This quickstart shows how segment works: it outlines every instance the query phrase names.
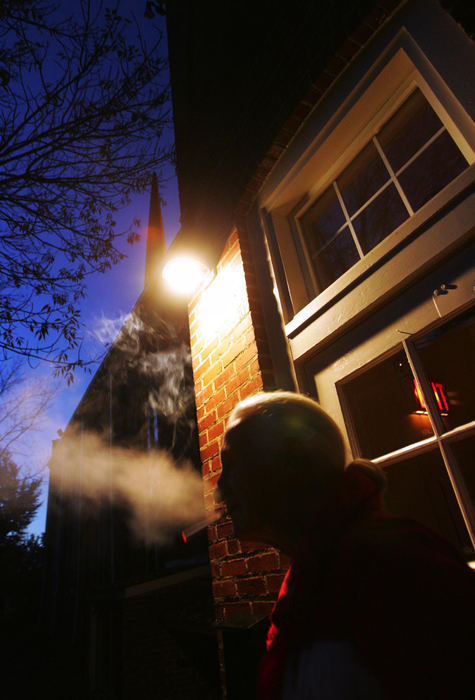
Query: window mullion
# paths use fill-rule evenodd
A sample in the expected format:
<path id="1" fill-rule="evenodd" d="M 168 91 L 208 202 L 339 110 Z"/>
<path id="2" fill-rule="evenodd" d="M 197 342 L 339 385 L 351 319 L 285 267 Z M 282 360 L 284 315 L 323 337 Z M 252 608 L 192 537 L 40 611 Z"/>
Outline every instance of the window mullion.
<path id="1" fill-rule="evenodd" d="M 391 180 L 395 186 L 410 216 L 414 215 L 414 211 L 401 186 L 395 174 L 395 173 L 386 156 L 376 137 L 374 136 L 372 140 L 390 175 Z"/>
<path id="2" fill-rule="evenodd" d="M 410 342 L 403 340 L 403 347 L 412 372 L 421 392 L 431 426 L 437 441 L 438 446 L 468 532 L 472 542 L 475 548 L 475 511 L 455 458 L 449 444 L 444 443 L 443 437 L 444 427 L 438 413 L 436 403 L 421 363 L 416 351 Z"/>
<path id="3" fill-rule="evenodd" d="M 337 183 L 338 182 L 334 181 L 333 186 L 337 195 L 339 202 L 343 212 L 354 243 L 357 249 L 359 255 L 361 259 L 364 257 L 364 253 L 361 247 L 358 239 L 355 232 L 348 212 Z"/>
<path id="4" fill-rule="evenodd" d="M 396 178 L 405 171 L 423 152 L 429 148 L 432 143 L 442 135 L 446 130 L 444 126 L 442 126 L 422 147 L 417 150 L 409 160 L 400 167 L 396 174 Z"/>

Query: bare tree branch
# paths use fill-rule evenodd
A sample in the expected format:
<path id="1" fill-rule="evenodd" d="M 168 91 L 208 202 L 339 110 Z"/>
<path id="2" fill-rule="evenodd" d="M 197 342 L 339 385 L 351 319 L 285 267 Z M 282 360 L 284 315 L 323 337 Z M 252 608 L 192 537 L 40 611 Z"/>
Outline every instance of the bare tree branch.
<path id="1" fill-rule="evenodd" d="M 138 239 L 136 220 L 122 232 L 116 225 L 116 213 L 149 185 L 151 173 L 170 161 L 172 148 L 162 145 L 162 137 L 170 122 L 166 65 L 160 30 L 150 31 L 154 42 L 148 43 L 133 18 L 121 17 L 118 4 L 113 10 L 82 0 L 79 14 L 66 18 L 46 0 L 5 0 L 0 10 L 0 347 L 4 357 L 17 354 L 49 361 L 71 378 L 73 368 L 83 363 L 78 354 L 81 337 L 79 305 L 86 292 L 87 275 L 105 271 L 125 257 L 116 245 L 119 237 L 125 236 L 130 243 Z"/>

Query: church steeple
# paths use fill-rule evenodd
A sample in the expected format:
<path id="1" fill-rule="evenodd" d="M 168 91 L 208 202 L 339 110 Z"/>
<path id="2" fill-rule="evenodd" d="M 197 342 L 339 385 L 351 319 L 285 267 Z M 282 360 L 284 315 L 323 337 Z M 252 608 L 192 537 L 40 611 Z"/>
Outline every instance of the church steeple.
<path id="1" fill-rule="evenodd" d="M 145 288 L 157 274 L 164 257 L 166 249 L 158 185 L 156 173 L 153 173 L 152 177 L 151 190 L 149 221 L 147 235 L 147 243 L 145 269 Z"/>

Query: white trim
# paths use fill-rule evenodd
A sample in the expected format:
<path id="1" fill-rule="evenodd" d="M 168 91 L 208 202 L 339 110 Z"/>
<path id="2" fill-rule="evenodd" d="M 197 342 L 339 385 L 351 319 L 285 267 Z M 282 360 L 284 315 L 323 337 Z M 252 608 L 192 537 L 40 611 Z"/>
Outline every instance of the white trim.
<path id="1" fill-rule="evenodd" d="M 275 221 L 278 245 L 288 253 L 282 259 L 295 314 L 285 329 L 292 335 L 300 323 L 299 319 L 311 316 L 316 301 L 324 294 L 325 304 L 341 295 L 343 285 L 352 284 L 359 275 L 367 275 L 369 265 L 373 265 L 392 249 L 401 244 L 401 230 L 412 236 L 413 227 L 409 222 L 416 218 L 418 227 L 447 201 L 446 193 L 454 193 L 453 182 L 468 181 L 460 175 L 414 214 L 405 194 L 401 197 L 410 217 L 358 262 L 324 290 L 319 293 L 306 245 L 302 245 L 303 253 L 289 254 L 289 247 L 296 245 L 292 238 L 296 233 L 303 244 L 299 220 L 325 190 L 375 136 L 381 127 L 417 87 L 434 111 L 470 166 L 475 162 L 475 127 L 463 108 L 443 81 L 408 30 L 403 25 L 396 33 L 370 67 L 338 101 L 338 88 L 342 90 L 342 85 L 335 85 L 309 117 L 269 178 L 262 191 L 259 203 Z M 332 100 L 336 106 L 310 139 L 311 127 L 321 121 Z M 364 255 L 351 226 L 350 231 L 355 241 L 359 255 Z M 345 77 L 346 84 L 351 80 L 351 72 L 358 72 L 357 63 Z M 303 284 L 304 276 L 313 282 L 313 290 Z M 300 268 L 302 258 L 306 269 L 303 274 Z M 448 53 L 450 48 L 442 47 L 442 52 Z M 371 253 L 371 261 L 365 260 Z M 289 225 L 290 216 L 294 223 Z"/>

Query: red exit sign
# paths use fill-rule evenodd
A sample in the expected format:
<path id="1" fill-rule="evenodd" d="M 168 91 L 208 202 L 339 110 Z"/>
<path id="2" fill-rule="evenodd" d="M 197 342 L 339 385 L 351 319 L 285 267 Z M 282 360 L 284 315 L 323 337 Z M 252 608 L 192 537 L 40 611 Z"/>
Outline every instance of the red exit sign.
<path id="1" fill-rule="evenodd" d="M 442 415 L 447 415 L 449 411 L 449 403 L 442 383 L 435 382 L 431 382 L 431 386 L 438 408 Z M 416 413 L 428 413 L 423 398 L 422 393 L 415 379 L 413 379 L 414 394 L 416 398 L 417 404 L 419 407 L 416 411 Z"/>

